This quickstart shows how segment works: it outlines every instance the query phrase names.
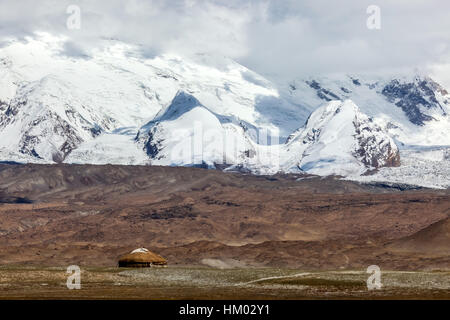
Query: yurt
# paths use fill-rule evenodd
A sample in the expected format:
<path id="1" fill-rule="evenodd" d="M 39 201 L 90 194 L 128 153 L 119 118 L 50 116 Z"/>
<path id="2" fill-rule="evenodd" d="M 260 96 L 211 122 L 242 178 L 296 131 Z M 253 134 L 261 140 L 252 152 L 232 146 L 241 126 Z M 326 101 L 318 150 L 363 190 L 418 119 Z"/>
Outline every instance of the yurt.
<path id="1" fill-rule="evenodd" d="M 160 256 L 152 252 L 145 248 L 139 248 L 134 250 L 130 253 L 125 255 L 120 258 L 118 263 L 119 267 L 130 267 L 139 268 L 155 266 L 163 266 L 167 265 L 167 260 Z"/>

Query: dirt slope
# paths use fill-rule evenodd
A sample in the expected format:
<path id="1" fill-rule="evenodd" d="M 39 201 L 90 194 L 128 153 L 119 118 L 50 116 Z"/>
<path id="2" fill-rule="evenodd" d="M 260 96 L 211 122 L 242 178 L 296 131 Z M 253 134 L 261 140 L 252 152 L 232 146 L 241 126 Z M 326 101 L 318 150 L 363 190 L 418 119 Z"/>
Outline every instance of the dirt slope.
<path id="1" fill-rule="evenodd" d="M 389 249 L 407 252 L 421 252 L 432 253 L 438 255 L 446 254 L 450 257 L 450 218 L 446 218 L 431 225 L 410 236 L 397 240 L 387 246 Z"/>
<path id="2" fill-rule="evenodd" d="M 195 264 L 241 266 L 280 266 L 327 269 L 360 267 L 367 264 L 384 264 L 390 268 L 428 269 L 433 268 L 449 268 L 448 218 L 450 214 L 450 195 L 448 191 L 419 190 L 401 191 L 405 186 L 390 188 L 339 180 L 335 177 L 324 178 L 308 176 L 281 175 L 268 177 L 190 168 L 108 166 L 33 165 L 19 166 L 0 165 L 0 264 L 30 264 L 63 265 L 75 264 L 111 266 L 115 265 L 119 256 L 139 247 L 145 247 L 169 259 L 169 264 Z"/>

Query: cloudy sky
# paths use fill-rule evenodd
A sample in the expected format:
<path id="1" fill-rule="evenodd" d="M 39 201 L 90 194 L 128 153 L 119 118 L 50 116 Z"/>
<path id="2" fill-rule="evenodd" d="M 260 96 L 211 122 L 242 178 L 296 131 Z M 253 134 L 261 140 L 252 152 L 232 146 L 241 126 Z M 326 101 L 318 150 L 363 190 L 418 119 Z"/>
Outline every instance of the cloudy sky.
<path id="1" fill-rule="evenodd" d="M 107 1 L 79 0 L 0 0 L 0 41 L 13 37 L 25 38 L 38 30 L 68 36 L 67 50 L 75 54 L 86 54 L 97 45 L 99 37 L 112 38 L 142 45 L 143 54 L 150 56 L 165 52 L 189 55 L 199 52 L 225 55 L 265 75 L 281 75 L 289 78 L 314 74 L 341 72 L 350 73 L 401 70 L 416 70 L 429 71 L 450 89 L 450 1 L 446 0 L 310 0 L 211 0 L 207 1 L 193 0 L 111 0 Z M 77 5 L 81 11 L 81 28 L 77 30 L 68 30 L 67 25 L 68 5 Z M 368 29 L 367 24 L 369 5 L 377 5 L 380 9 L 380 29 Z"/>

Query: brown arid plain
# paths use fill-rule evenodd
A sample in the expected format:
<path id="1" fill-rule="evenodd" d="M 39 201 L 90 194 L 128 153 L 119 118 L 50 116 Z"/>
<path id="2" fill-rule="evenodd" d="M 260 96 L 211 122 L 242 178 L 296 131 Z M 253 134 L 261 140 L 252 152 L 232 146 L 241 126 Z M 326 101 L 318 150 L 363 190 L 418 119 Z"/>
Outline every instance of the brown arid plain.
<path id="1" fill-rule="evenodd" d="M 165 257 L 170 264 L 167 269 L 141 271 L 155 278 L 154 273 L 180 279 L 199 277 L 214 279 L 221 276 L 210 272 L 234 272 L 235 277 L 241 274 L 243 283 L 252 283 L 252 279 L 260 277 L 266 286 L 331 286 L 349 288 L 366 282 L 327 276 L 357 269 L 363 273 L 369 265 L 377 265 L 395 275 L 399 272 L 422 272 L 422 278 L 431 277 L 430 283 L 441 283 L 436 298 L 450 298 L 450 289 L 447 280 L 450 276 L 450 190 L 436 190 L 378 183 L 362 184 L 335 177 L 321 177 L 306 175 L 286 175 L 264 176 L 190 168 L 140 166 L 48 165 L 27 165 L 1 164 L 0 172 L 0 287 L 10 288 L 11 296 L 4 292 L 0 297 L 32 297 L 47 288 L 47 297 L 55 297 L 55 293 L 46 286 L 29 294 L 20 293 L 21 287 L 11 285 L 24 277 L 24 272 L 48 283 L 53 274 L 58 284 L 62 281 L 65 266 L 80 265 L 92 279 L 100 277 L 108 283 L 126 283 L 113 278 L 135 270 L 120 270 L 116 268 L 119 256 L 139 247 L 145 247 Z M 120 297 L 119 292 L 128 292 L 127 297 L 141 298 L 139 276 L 133 275 L 125 290 L 116 284 L 96 297 Z M 242 297 L 259 298 L 293 298 L 322 296 L 323 292 L 293 294 L 289 293 L 265 296 L 253 286 L 248 296 L 242 293 Z M 224 289 L 215 295 L 208 292 L 199 293 L 196 297 L 236 297 L 235 290 L 224 296 Z M 165 295 L 160 293 L 153 298 L 190 298 L 182 294 Z M 297 277 L 299 270 L 307 271 L 306 276 Z M 422 293 L 424 298 L 433 297 L 433 292 Z M 258 276 L 247 274 L 252 270 L 258 270 Z M 311 278 L 311 271 L 320 273 Z"/>

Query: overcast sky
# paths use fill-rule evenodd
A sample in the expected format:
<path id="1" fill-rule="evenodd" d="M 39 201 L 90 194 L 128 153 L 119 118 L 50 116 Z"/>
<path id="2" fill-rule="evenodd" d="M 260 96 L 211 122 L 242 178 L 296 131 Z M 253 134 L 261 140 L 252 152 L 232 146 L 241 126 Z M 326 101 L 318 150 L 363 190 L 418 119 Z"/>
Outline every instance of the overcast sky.
<path id="1" fill-rule="evenodd" d="M 66 49 L 75 54 L 86 53 L 98 44 L 98 37 L 113 38 L 142 45 L 144 54 L 150 56 L 165 52 L 187 55 L 199 52 L 225 55 L 262 74 L 278 74 L 290 78 L 308 75 L 342 72 L 352 73 L 404 69 L 429 70 L 450 89 L 450 1 L 446 0 L 326 0 L 298 1 L 290 0 L 212 0 L 208 1 L 192 0 L 128 0 L 111 0 L 107 1 L 79 0 L 64 1 L 58 0 L 0 0 L 0 39 L 31 35 L 36 31 L 44 31 L 56 34 L 64 34 L 70 39 Z M 81 30 L 68 30 L 66 26 L 67 8 L 70 4 L 77 5 L 81 10 Z M 365 24 L 369 15 L 366 11 L 370 4 L 378 5 L 381 10 L 381 29 L 369 30 Z"/>

